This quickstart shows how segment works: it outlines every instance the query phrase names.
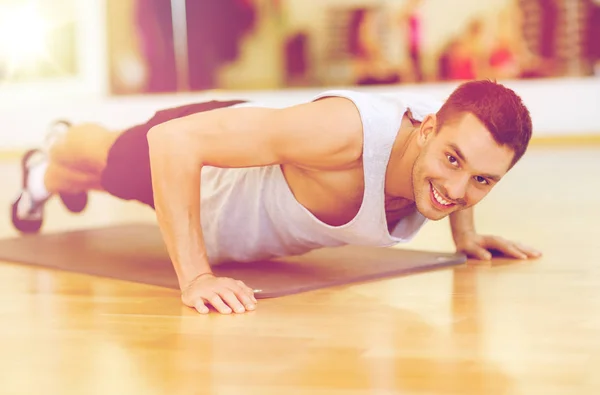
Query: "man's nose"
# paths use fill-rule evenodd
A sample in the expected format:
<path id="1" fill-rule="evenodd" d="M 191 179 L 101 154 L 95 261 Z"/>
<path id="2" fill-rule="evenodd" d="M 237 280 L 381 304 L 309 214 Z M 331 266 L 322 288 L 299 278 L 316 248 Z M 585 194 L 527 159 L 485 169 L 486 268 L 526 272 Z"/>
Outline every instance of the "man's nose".
<path id="1" fill-rule="evenodd" d="M 451 200 L 460 204 L 464 204 L 470 178 L 469 176 L 461 176 L 463 175 L 452 178 L 445 186 L 447 197 L 451 199 Z"/>

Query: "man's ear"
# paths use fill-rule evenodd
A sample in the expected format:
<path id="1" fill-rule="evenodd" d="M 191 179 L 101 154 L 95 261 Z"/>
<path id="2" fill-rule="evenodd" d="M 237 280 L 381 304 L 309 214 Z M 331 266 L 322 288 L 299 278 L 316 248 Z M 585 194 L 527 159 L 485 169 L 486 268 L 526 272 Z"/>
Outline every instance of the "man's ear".
<path id="1" fill-rule="evenodd" d="M 423 147 L 430 139 L 434 137 L 437 127 L 437 118 L 435 114 L 428 114 L 423 120 L 419 128 L 417 141 L 420 147 Z"/>

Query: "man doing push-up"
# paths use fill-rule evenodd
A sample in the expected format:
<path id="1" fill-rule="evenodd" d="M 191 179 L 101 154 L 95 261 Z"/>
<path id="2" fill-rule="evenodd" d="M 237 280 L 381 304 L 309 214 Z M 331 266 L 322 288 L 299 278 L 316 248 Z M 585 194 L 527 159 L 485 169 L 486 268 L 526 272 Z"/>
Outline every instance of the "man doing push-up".
<path id="1" fill-rule="evenodd" d="M 179 281 L 183 304 L 207 314 L 209 304 L 222 313 L 240 313 L 257 308 L 252 289 L 236 279 L 215 277 L 211 268 L 223 261 L 251 262 L 262 259 L 301 254 L 314 249 L 352 244 L 386 247 L 411 240 L 427 220 L 439 220 L 448 216 L 457 250 L 481 259 L 489 259 L 493 249 L 520 260 L 540 255 L 529 247 L 497 237 L 480 235 L 474 229 L 472 207 L 482 200 L 525 153 L 533 130 L 529 112 L 515 92 L 496 82 L 472 81 L 459 85 L 442 105 L 433 100 L 341 90 L 326 91 L 307 102 L 284 108 L 270 108 L 241 101 L 211 101 L 160 111 L 147 122 L 121 132 L 110 131 L 97 124 L 71 125 L 65 122 L 55 125 L 64 129 L 47 148 L 28 152 L 23 159 L 23 188 L 13 207 L 13 224 L 23 232 L 37 232 L 42 224 L 44 204 L 51 196 L 59 196 L 70 211 L 79 212 L 86 207 L 88 190 L 101 190 L 125 200 L 137 200 L 155 209 L 157 221 Z"/>

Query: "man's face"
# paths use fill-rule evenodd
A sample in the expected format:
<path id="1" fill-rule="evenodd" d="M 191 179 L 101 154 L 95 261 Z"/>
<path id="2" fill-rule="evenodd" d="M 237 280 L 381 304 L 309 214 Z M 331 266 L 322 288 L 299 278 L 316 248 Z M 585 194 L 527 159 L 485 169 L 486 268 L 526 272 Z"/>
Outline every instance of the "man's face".
<path id="1" fill-rule="evenodd" d="M 446 124 L 436 133 L 425 123 L 418 140 L 421 150 L 413 168 L 413 187 L 417 209 L 422 215 L 431 220 L 439 220 L 454 212 L 471 207 L 483 199 L 506 173 L 510 166 L 514 153 L 510 148 L 498 145 L 486 127 L 473 114 L 466 114 Z"/>

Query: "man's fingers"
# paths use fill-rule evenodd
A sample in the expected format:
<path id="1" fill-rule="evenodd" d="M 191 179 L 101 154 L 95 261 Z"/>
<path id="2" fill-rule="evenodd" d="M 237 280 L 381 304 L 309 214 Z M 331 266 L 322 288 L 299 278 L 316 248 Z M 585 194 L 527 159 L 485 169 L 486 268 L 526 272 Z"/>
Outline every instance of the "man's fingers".
<path id="1" fill-rule="evenodd" d="M 491 238 L 486 241 L 486 245 L 488 248 L 492 248 L 497 250 L 511 257 L 521 259 L 527 259 L 527 255 L 518 248 L 517 248 L 515 244 L 506 240 L 498 238 Z"/>
<path id="2" fill-rule="evenodd" d="M 470 244 L 459 249 L 459 251 L 465 253 L 469 257 L 478 259 L 483 260 L 491 260 L 491 254 L 485 249 L 474 243 L 470 243 Z"/>
<path id="3" fill-rule="evenodd" d="M 254 290 L 241 281 L 238 280 L 237 283 L 246 293 L 254 303 L 257 303 L 257 301 L 254 295 Z"/>
<path id="4" fill-rule="evenodd" d="M 232 309 L 224 302 L 219 294 L 214 294 L 214 295 L 210 297 L 208 301 L 209 301 L 214 308 L 219 312 L 223 314 L 228 314 L 232 313 Z"/>
<path id="5" fill-rule="evenodd" d="M 532 248 L 526 246 L 522 244 L 507 240 L 501 237 L 489 236 L 485 236 L 476 241 L 469 241 L 458 244 L 458 251 L 465 253 L 470 257 L 473 257 L 484 260 L 489 260 L 493 257 L 489 250 L 495 250 L 509 257 L 519 259 L 526 259 L 534 257 L 540 257 L 541 253 Z"/>
<path id="6" fill-rule="evenodd" d="M 476 257 L 479 259 L 484 260 L 490 260 L 492 257 L 491 253 L 485 249 L 478 246 L 471 249 L 471 253 Z"/>
<path id="7" fill-rule="evenodd" d="M 238 300 L 244 305 L 246 310 L 254 310 L 256 307 L 256 301 L 253 301 L 253 297 L 252 296 L 248 294 L 247 287 L 241 288 L 243 287 L 240 287 L 232 290 L 237 297 Z"/>
<path id="8" fill-rule="evenodd" d="M 202 314 L 208 314 L 209 312 L 209 308 L 205 305 L 203 301 L 196 301 L 195 306 L 194 306 L 197 311 Z"/>
<path id="9" fill-rule="evenodd" d="M 516 246 L 523 252 L 530 257 L 539 257 L 542 255 L 541 252 L 538 251 L 530 247 L 524 245 L 520 243 L 515 243 Z"/>
<path id="10" fill-rule="evenodd" d="M 223 300 L 237 313 L 243 313 L 247 310 L 246 309 L 242 303 L 240 301 L 234 292 L 228 289 L 227 290 L 220 292 L 220 295 Z"/>
<path id="11" fill-rule="evenodd" d="M 230 278 L 210 278 L 206 277 L 203 281 L 194 283 L 192 287 L 184 288 L 182 295 L 182 300 L 187 306 L 195 308 L 200 313 L 205 314 L 209 313 L 209 304 L 221 314 L 242 313 L 249 311 L 255 310 L 257 303 L 252 289 L 246 286 L 243 282 L 234 280 Z"/>

